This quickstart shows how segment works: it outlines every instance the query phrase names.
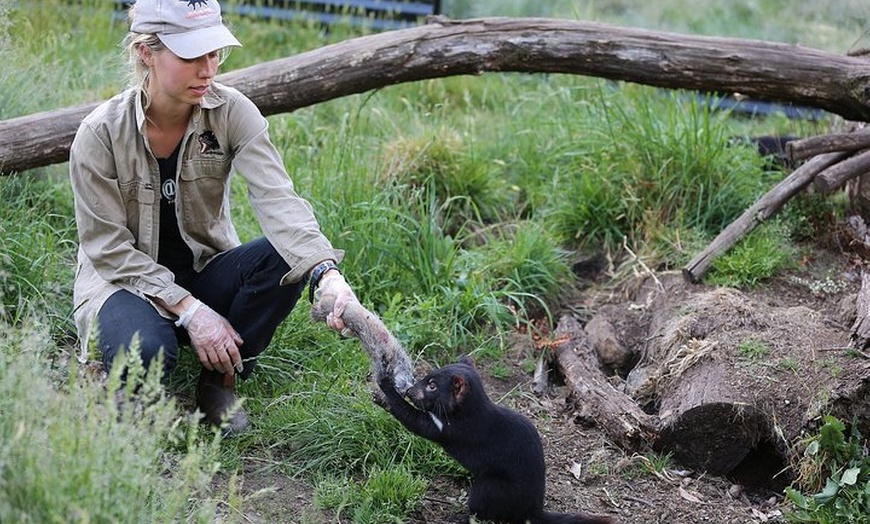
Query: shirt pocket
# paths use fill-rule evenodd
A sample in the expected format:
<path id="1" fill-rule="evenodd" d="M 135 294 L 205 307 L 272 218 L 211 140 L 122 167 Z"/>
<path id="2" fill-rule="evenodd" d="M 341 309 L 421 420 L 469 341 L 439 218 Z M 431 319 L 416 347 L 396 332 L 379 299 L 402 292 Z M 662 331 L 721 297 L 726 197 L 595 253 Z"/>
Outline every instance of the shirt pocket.
<path id="1" fill-rule="evenodd" d="M 154 206 L 157 195 L 151 184 L 142 180 L 132 180 L 119 183 L 119 189 L 126 208 L 126 214 L 127 226 L 137 239 L 139 243 L 147 243 L 149 239 L 142 239 L 143 233 L 140 229 L 143 224 L 150 224 Z M 147 236 L 149 232 L 146 230 L 145 235 Z"/>
<path id="2" fill-rule="evenodd" d="M 180 176 L 180 183 L 179 194 L 183 192 L 185 200 L 189 198 L 196 199 L 197 203 L 213 209 L 219 209 L 222 204 L 227 187 L 227 182 L 232 164 L 227 157 L 200 157 L 184 160 Z"/>

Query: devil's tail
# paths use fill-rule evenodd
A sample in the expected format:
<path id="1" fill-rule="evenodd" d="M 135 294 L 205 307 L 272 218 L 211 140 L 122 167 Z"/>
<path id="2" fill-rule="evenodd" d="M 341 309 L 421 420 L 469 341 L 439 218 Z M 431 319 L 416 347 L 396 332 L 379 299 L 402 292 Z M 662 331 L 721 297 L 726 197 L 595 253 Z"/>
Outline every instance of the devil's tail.
<path id="1" fill-rule="evenodd" d="M 534 521 L 534 524 L 617 524 L 615 520 L 609 516 L 586 514 L 576 514 L 554 513 L 545 512 L 540 518 Z"/>

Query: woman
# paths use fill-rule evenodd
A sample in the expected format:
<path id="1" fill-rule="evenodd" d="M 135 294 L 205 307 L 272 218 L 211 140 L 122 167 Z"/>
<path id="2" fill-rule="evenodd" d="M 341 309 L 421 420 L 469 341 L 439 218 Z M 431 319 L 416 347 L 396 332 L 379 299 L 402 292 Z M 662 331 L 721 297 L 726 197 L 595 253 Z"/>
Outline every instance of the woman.
<path id="1" fill-rule="evenodd" d="M 228 435 L 242 432 L 250 425 L 245 413 L 235 408 L 234 376 L 248 377 L 281 321 L 291 312 L 305 286 L 338 297 L 326 323 L 338 332 L 345 329 L 341 316 L 347 302 L 357 299 L 336 266 L 343 256 L 321 232 L 308 202 L 298 196 L 268 135 L 267 122 L 253 103 L 236 90 L 213 82 L 224 51 L 241 45 L 223 24 L 217 0 L 138 0 L 132 9 L 132 27 L 126 42 L 136 81 L 133 86 L 99 106 L 82 122 L 70 150 L 70 170 L 79 240 L 78 265 L 74 290 L 76 324 L 85 349 L 95 343 L 108 370 L 119 353 L 136 343 L 147 367 L 162 355 L 165 379 L 177 364 L 179 345 L 190 343 L 202 365 L 196 396 L 199 409 L 212 424 L 225 422 Z M 249 197 L 265 237 L 242 245 L 230 219 L 229 180 L 233 170 L 246 179 Z"/>

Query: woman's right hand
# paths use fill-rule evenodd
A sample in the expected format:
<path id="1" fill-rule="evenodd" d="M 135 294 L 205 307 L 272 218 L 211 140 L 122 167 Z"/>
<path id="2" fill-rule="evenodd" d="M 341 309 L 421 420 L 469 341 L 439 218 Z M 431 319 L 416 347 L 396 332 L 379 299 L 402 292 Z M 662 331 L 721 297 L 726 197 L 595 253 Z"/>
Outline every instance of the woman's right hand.
<path id="1" fill-rule="evenodd" d="M 207 369 L 232 374 L 237 371 L 241 372 L 243 368 L 239 347 L 244 342 L 240 336 L 226 319 L 204 304 L 201 304 L 186 321 L 185 325 L 193 346 L 202 365 Z"/>

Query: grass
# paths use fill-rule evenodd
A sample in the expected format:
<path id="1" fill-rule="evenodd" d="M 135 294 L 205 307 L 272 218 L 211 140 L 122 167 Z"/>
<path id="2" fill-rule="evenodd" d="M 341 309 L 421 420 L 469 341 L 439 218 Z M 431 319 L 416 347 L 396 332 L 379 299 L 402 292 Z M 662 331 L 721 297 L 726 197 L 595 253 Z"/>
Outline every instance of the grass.
<path id="1" fill-rule="evenodd" d="M 737 349 L 739 354 L 745 359 L 752 362 L 760 360 L 770 353 L 770 349 L 767 344 L 761 341 L 753 339 L 748 339 L 740 342 Z"/>
<path id="2" fill-rule="evenodd" d="M 673 459 L 670 453 L 661 453 L 647 452 L 643 454 L 633 454 L 627 467 L 621 471 L 622 475 L 629 479 L 636 478 L 647 475 L 651 475 L 660 478 L 666 478 L 670 476 L 668 469 L 673 468 Z"/>
<path id="3" fill-rule="evenodd" d="M 215 458 L 219 441 L 197 432 L 198 423 L 178 410 L 173 400 L 165 395 L 156 374 L 146 375 L 141 367 L 130 366 L 128 388 L 120 387 L 119 375 L 125 364 L 121 361 L 104 389 L 92 380 L 73 380 L 59 385 L 52 380 L 46 362 L 47 353 L 54 351 L 53 342 L 46 332 L 6 328 L 0 338 L 0 485 L 0 521 L 28 523 L 75 522 L 213 522 L 218 501 L 210 496 L 210 483 L 218 465 Z M 140 394 L 132 401 L 130 388 L 140 385 Z"/>
<path id="4" fill-rule="evenodd" d="M 67 186 L 36 178 L 17 177 L 0 180 L 0 198 L 5 203 L 0 210 L 0 315 L 13 326 L 20 326 L 33 320 L 34 316 L 49 324 L 49 330 L 54 337 L 63 340 L 70 329 L 71 306 L 70 301 L 73 271 L 70 255 L 74 251 L 75 229 L 72 220 L 71 192 Z"/>
<path id="5" fill-rule="evenodd" d="M 618 263 L 628 249 L 654 269 L 679 267 L 783 175 L 766 167 L 751 148 L 734 143 L 732 137 L 775 133 L 814 134 L 830 122 L 798 122 L 779 116 L 750 121 L 711 110 L 679 93 L 563 75 L 495 74 L 449 78 L 399 85 L 269 118 L 271 134 L 300 193 L 311 201 L 326 234 L 348 254 L 342 267 L 363 303 L 379 315 L 413 356 L 438 366 L 470 353 L 499 373 L 507 371 L 506 334 L 552 323 L 561 299 L 572 287 L 571 261 L 576 253 L 603 252 Z M 227 521 L 237 520 L 247 501 L 229 485 L 213 497 L 203 488 L 217 471 L 236 473 L 245 459 L 312 482 L 317 504 L 356 522 L 401 522 L 419 503 L 431 477 L 465 475 L 438 447 L 412 436 L 372 402 L 366 379 L 368 361 L 354 340 L 342 340 L 310 319 L 304 302 L 280 328 L 253 378 L 240 386 L 256 428 L 239 439 L 221 442 L 189 425 L 179 407 L 163 398 L 153 418 L 114 417 L 103 392 L 72 365 L 71 285 L 75 269 L 75 228 L 65 164 L 0 179 L 0 391 L 0 521 L 58 522 L 60 507 L 73 508 L 66 516 L 76 522 L 162 522 L 211 519 L 219 508 L 234 507 Z M 125 31 L 103 0 L 22 2 L 0 1 L 0 119 L 109 98 L 125 84 L 118 44 Z M 837 0 L 823 9 L 811 1 L 758 0 L 723 6 L 698 0 L 606 0 L 598 3 L 505 1 L 493 4 L 451 0 L 443 8 L 452 17 L 501 15 L 562 16 L 698 33 L 764 38 L 842 51 L 862 43 L 868 6 L 855 0 Z M 713 282 L 738 286 L 756 285 L 794 259 L 796 240 L 812 238 L 837 214 L 827 201 L 810 195 L 778 220 L 759 229 L 713 267 Z M 245 47 L 230 54 L 225 71 L 288 55 L 355 36 L 353 28 L 283 24 L 228 18 Z M 238 179 L 233 184 L 234 217 L 243 240 L 261 235 Z M 186 352 L 167 389 L 185 395 L 195 380 L 197 363 Z M 650 472 L 661 473 L 670 457 L 645 457 Z M 40 441 L 58 453 L 37 453 L 23 444 Z"/>

